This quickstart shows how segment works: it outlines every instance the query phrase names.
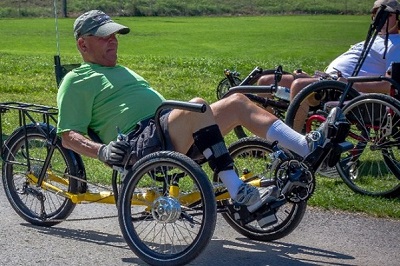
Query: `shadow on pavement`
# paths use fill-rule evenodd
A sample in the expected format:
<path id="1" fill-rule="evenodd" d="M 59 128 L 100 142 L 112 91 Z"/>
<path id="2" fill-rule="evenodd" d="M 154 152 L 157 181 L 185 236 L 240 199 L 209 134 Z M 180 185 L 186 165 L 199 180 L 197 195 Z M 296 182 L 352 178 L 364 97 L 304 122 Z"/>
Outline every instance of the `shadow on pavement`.
<path id="1" fill-rule="evenodd" d="M 269 265 L 302 266 L 303 265 L 356 265 L 350 263 L 355 257 L 348 255 L 314 247 L 292 244 L 281 241 L 267 242 L 261 242 L 239 237 L 232 241 L 228 240 L 212 239 L 206 248 L 190 265 L 250 265 L 254 266 Z M 40 227 L 27 224 L 22 225 L 36 229 L 39 233 L 57 236 L 64 239 L 68 239 L 115 248 L 130 249 L 121 235 L 104 233 L 99 231 L 87 230 L 73 229 L 58 227 Z M 121 258 L 121 262 L 138 265 L 146 265 L 132 253 L 132 257 Z M 343 263 L 343 261 L 349 261 L 349 263 Z"/>

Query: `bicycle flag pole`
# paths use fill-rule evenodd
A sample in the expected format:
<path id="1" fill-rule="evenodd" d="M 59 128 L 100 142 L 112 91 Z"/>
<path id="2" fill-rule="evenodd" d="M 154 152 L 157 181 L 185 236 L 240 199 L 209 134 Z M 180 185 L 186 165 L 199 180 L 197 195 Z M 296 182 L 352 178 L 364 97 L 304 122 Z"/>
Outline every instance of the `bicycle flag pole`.
<path id="1" fill-rule="evenodd" d="M 62 78 L 61 78 L 63 74 L 62 71 L 62 69 L 60 57 L 60 40 L 58 24 L 57 5 L 57 0 L 53 0 L 53 4 L 55 21 L 56 41 L 56 54 L 54 57 L 54 67 L 56 79 L 57 87 L 60 83 Z"/>

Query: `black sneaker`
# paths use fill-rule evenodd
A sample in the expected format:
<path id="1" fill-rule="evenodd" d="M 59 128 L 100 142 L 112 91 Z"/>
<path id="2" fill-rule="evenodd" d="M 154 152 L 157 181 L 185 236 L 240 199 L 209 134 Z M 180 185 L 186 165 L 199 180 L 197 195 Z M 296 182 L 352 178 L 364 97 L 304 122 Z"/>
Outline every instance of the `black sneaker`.
<path id="1" fill-rule="evenodd" d="M 319 146 L 323 147 L 331 140 L 328 138 L 329 128 L 333 127 L 337 130 L 336 126 L 336 122 L 341 121 L 345 121 L 346 119 L 343 114 L 341 109 L 337 107 L 332 108 L 325 121 L 320 125 L 318 129 L 307 134 L 306 137 L 309 147 L 311 153 Z M 336 177 L 340 175 L 337 172 L 336 167 L 329 167 L 325 161 L 321 165 L 318 171 L 319 174 L 329 177 Z"/>
<path id="2" fill-rule="evenodd" d="M 346 121 L 346 119 L 343 114 L 341 109 L 337 107 L 333 107 L 335 108 L 332 108 L 325 121 L 321 124 L 317 130 L 309 132 L 306 136 L 306 138 L 308 142 L 310 150 L 310 153 L 314 151 L 318 146 L 323 146 L 328 142 L 331 140 L 327 138 L 328 136 L 328 132 L 329 128 L 332 127 L 336 128 L 336 122 L 341 121 Z"/>

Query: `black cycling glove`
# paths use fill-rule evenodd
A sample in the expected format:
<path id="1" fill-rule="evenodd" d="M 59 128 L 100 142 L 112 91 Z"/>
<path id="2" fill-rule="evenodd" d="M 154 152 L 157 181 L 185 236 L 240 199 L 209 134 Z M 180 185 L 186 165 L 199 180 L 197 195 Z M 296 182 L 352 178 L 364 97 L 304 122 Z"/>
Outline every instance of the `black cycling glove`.
<path id="1" fill-rule="evenodd" d="M 125 141 L 112 141 L 107 145 L 103 144 L 99 150 L 98 155 L 98 159 L 103 162 L 110 165 L 124 165 L 129 156 L 131 149 L 129 142 Z"/>

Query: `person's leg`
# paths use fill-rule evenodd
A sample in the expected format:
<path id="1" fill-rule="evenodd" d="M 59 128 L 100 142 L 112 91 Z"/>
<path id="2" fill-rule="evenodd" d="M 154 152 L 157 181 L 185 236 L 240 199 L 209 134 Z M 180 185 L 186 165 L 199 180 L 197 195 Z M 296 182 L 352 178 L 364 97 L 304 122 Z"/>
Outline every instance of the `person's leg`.
<path id="1" fill-rule="evenodd" d="M 173 110 L 168 119 L 171 140 L 176 150 L 183 153 L 187 152 L 194 141 L 196 145 L 206 158 L 212 161 L 210 166 L 218 172 L 221 179 L 227 187 L 230 193 L 239 197 L 245 205 L 250 205 L 254 198 L 242 197 L 242 191 L 247 195 L 251 194 L 259 197 L 258 192 L 253 194 L 254 188 L 247 186 L 242 190 L 243 181 L 236 182 L 239 178 L 237 174 L 233 171 L 233 166 L 230 155 L 226 155 L 228 152 L 223 140 L 222 136 L 228 133 L 236 126 L 241 125 L 250 130 L 253 134 L 271 141 L 278 141 L 281 146 L 294 152 L 303 157 L 307 156 L 311 151 L 309 145 L 309 139 L 289 127 L 273 115 L 255 104 L 242 94 L 235 94 L 210 105 L 204 114 L 179 110 Z M 314 142 L 323 143 L 325 138 L 324 134 L 319 134 L 319 139 L 315 138 L 310 141 Z M 263 195 L 262 200 L 268 200 L 274 192 L 270 189 L 267 194 Z M 325 131 L 326 124 L 324 124 L 316 131 L 321 132 Z M 198 98 L 193 101 L 200 102 L 204 101 Z M 260 200 L 253 205 L 260 206 Z M 236 192 L 235 189 L 239 184 L 239 188 Z M 232 187 L 229 182 L 233 182 Z"/>
<path id="2" fill-rule="evenodd" d="M 271 75 L 267 75 L 261 76 L 257 82 L 257 85 L 263 85 L 265 86 L 274 85 L 275 81 L 275 78 L 273 74 L 269 74 Z M 293 75 L 289 74 L 284 74 L 286 75 L 282 75 L 281 81 L 277 85 L 289 88 L 290 88 L 291 84 L 292 83 L 294 79 Z M 273 96 L 270 94 L 265 93 L 261 93 L 256 95 L 266 98 L 270 98 Z"/>
<path id="3" fill-rule="evenodd" d="M 306 156 L 309 152 L 308 143 L 304 136 L 296 132 L 289 127 L 277 118 L 277 117 L 251 102 L 247 97 L 242 94 L 235 94 L 231 96 L 214 103 L 210 105 L 213 113 L 223 135 L 227 134 L 235 127 L 239 125 L 243 126 L 259 137 L 272 141 L 278 141 L 282 147 L 286 148 L 295 152 L 301 156 Z"/>
<path id="4" fill-rule="evenodd" d="M 307 99 L 301 103 L 297 112 L 294 120 L 293 129 L 297 131 L 298 132 L 302 132 L 303 127 L 308 115 L 309 107 L 315 105 L 319 104 L 319 100 L 317 103 L 315 99 L 316 98 L 309 97 L 309 99 Z M 302 78 L 298 79 L 295 79 L 290 88 L 290 100 L 292 101 L 295 96 L 304 88 L 310 84 L 317 81 L 319 79 L 313 78 Z"/>
<path id="5" fill-rule="evenodd" d="M 168 133 L 175 150 L 184 153 L 188 151 L 193 142 L 199 150 L 205 157 L 208 161 L 210 166 L 227 188 L 231 198 L 240 204 L 248 206 L 249 211 L 254 211 L 258 208 L 265 202 L 275 199 L 277 195 L 272 197 L 267 193 L 261 198 L 257 189 L 243 182 L 234 170 L 234 164 L 226 146 L 220 130 L 215 120 L 209 105 L 205 113 L 190 112 L 176 109 L 169 114 L 168 121 Z M 204 103 L 203 99 L 197 98 L 191 101 Z"/>
<path id="6" fill-rule="evenodd" d="M 258 190 L 254 187 L 244 182 L 239 178 L 234 170 L 234 162 L 227 149 L 220 130 L 217 124 L 216 124 L 203 128 L 193 134 L 194 143 L 207 159 L 211 168 L 218 176 L 227 188 L 232 199 L 240 205 L 246 205 L 249 211 L 253 212 L 263 205 L 265 203 L 276 200 L 279 195 L 279 192 L 276 186 L 268 187 L 261 197 Z"/>
<path id="7" fill-rule="evenodd" d="M 277 126 L 271 126 L 274 124 L 280 124 L 277 117 L 255 104 L 242 94 L 235 94 L 211 104 L 205 113 L 201 113 L 181 110 L 178 109 L 172 110 L 168 118 L 168 128 L 172 143 L 176 151 L 183 153 L 187 152 L 193 143 L 193 138 L 192 134 L 202 129 L 212 125 L 217 124 L 223 136 L 229 133 L 235 126 L 242 125 L 254 134 L 262 138 L 266 138 L 273 141 L 278 140 L 283 147 L 287 148 L 297 153 L 302 156 L 308 153 L 306 142 L 304 137 L 284 124 Z M 206 103 L 201 98 L 196 98 L 191 101 L 193 102 Z M 274 140 L 271 137 L 267 138 L 267 134 L 274 135 Z M 270 131 L 277 131 L 276 134 Z"/>
<path id="8" fill-rule="evenodd" d="M 203 128 L 207 127 L 216 123 L 215 119 L 210 108 L 208 107 L 205 113 L 202 113 L 177 109 L 173 109 L 169 115 L 168 120 L 168 131 L 173 145 L 175 150 L 182 153 L 186 154 L 187 152 L 194 142 L 192 134 Z M 203 99 L 199 98 L 194 98 L 189 102 L 193 102 L 207 104 Z"/>
<path id="9" fill-rule="evenodd" d="M 272 73 L 271 75 L 265 75 L 259 78 L 258 82 L 257 80 L 257 85 L 273 85 L 275 82 L 275 77 Z M 289 88 L 294 79 L 294 76 L 291 74 L 284 74 L 281 79 L 278 85 L 282 86 L 287 87 Z"/>

